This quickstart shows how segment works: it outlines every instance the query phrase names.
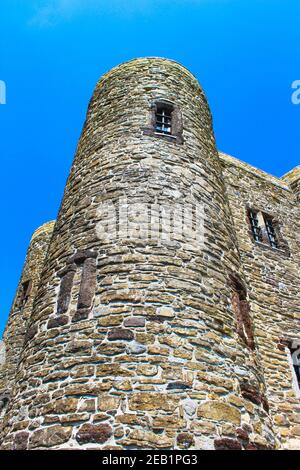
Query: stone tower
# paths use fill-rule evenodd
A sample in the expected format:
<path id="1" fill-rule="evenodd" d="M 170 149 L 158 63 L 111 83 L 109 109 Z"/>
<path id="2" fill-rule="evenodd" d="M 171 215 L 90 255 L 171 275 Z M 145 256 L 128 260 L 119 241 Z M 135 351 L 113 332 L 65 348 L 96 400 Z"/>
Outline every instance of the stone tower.
<path id="1" fill-rule="evenodd" d="M 32 236 L 28 250 L 22 274 L 3 337 L 3 343 L 4 355 L 2 364 L 0 364 L 0 415 L 3 415 L 10 398 L 15 379 L 19 359 L 22 349 L 25 337 L 27 322 L 31 314 L 34 300 L 37 290 L 48 247 L 54 226 L 54 222 L 50 222 L 43 225 L 36 230 Z"/>
<path id="2" fill-rule="evenodd" d="M 265 383 L 257 347 L 247 284 L 222 173 L 222 163 L 216 149 L 209 107 L 199 83 L 187 69 L 173 61 L 157 58 L 142 58 L 120 65 L 103 76 L 97 85 L 88 109 L 87 117 L 69 177 L 32 311 L 28 321 L 25 341 L 18 365 L 17 377 L 2 425 L 2 449 L 66 448 L 129 449 L 143 448 L 168 449 L 272 448 L 278 445 L 270 415 Z"/>

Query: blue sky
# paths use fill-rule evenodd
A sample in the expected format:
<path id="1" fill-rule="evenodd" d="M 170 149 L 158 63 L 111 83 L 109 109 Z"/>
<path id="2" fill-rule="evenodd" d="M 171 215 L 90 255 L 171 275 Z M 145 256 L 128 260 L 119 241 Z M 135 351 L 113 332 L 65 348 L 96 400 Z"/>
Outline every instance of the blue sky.
<path id="1" fill-rule="evenodd" d="M 22 267 L 31 233 L 41 224 L 56 217 L 66 180 L 85 116 L 87 105 L 96 82 L 103 73 L 123 61 L 142 56 L 163 56 L 179 61 L 195 74 L 206 92 L 213 114 L 218 148 L 278 176 L 299 165 L 300 107 L 291 103 L 291 83 L 300 78 L 299 46 L 300 42 L 300 0 L 51 0 L 0 0 L 0 79 L 7 83 L 7 105 L 0 105 L 0 130 L 1 182 L 0 187 L 1 215 L 0 330 L 1 335 L 11 304 Z"/>

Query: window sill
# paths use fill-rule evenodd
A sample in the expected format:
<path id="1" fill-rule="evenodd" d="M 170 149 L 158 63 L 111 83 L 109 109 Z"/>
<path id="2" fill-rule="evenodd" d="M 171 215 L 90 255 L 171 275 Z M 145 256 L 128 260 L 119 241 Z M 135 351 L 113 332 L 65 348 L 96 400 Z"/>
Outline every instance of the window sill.
<path id="1" fill-rule="evenodd" d="M 163 133 L 157 132 L 152 128 L 142 128 L 143 135 L 151 136 L 155 138 L 161 139 L 166 141 L 179 144 L 183 144 L 183 137 L 180 135 L 165 134 Z"/>
<path id="2" fill-rule="evenodd" d="M 171 134 L 162 133 L 155 131 L 154 130 L 154 135 L 157 136 L 164 137 L 168 137 L 173 139 L 177 139 L 177 136 L 175 136 Z"/>
<path id="3" fill-rule="evenodd" d="M 275 253 L 277 253 L 285 256 L 288 257 L 290 256 L 290 253 L 288 249 L 286 249 L 271 247 L 270 245 L 259 241 L 253 240 L 253 237 L 252 239 L 253 243 L 258 246 L 264 249 L 266 249 Z"/>

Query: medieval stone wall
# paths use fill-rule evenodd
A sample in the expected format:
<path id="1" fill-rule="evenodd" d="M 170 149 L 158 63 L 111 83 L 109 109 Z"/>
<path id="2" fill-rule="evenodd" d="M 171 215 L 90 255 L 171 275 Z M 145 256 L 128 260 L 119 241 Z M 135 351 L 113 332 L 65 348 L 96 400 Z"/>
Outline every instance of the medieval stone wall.
<path id="1" fill-rule="evenodd" d="M 295 194 L 286 183 L 287 179 L 280 180 L 224 154 L 220 154 L 224 167 L 223 173 L 229 198 L 243 266 L 249 291 L 250 305 L 255 327 L 255 336 L 258 346 L 265 381 L 270 412 L 281 446 L 285 448 L 300 448 L 300 402 L 293 384 L 292 368 L 289 363 L 287 345 L 289 341 L 300 340 L 300 302 L 299 279 L 300 249 L 300 215 L 296 190 Z M 278 222 L 280 234 L 287 245 L 282 249 L 273 249 L 267 245 L 254 242 L 249 230 L 247 219 L 247 207 L 259 209 L 273 216 Z"/>

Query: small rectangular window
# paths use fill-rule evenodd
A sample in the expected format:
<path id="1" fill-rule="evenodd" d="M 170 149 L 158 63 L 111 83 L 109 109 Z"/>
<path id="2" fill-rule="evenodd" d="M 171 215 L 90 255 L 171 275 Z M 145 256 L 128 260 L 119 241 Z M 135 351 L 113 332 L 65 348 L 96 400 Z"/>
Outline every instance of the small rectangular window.
<path id="1" fill-rule="evenodd" d="M 278 223 L 273 216 L 256 209 L 248 208 L 247 210 L 248 218 L 248 222 L 251 228 L 252 237 L 254 241 L 269 246 L 274 249 L 280 249 L 288 254 L 288 249 L 287 245 L 282 238 L 280 232 Z"/>
<path id="2" fill-rule="evenodd" d="M 170 135 L 171 133 L 171 111 L 170 109 L 161 107 L 157 109 L 156 116 L 156 123 L 155 130 L 160 133 Z"/>
<path id="3" fill-rule="evenodd" d="M 278 248 L 278 242 L 276 234 L 273 223 L 273 218 L 264 214 L 264 217 L 266 229 L 269 241 L 270 244 L 272 248 Z"/>
<path id="4" fill-rule="evenodd" d="M 24 306 L 28 300 L 31 289 L 31 282 L 29 279 L 21 284 L 20 290 L 18 295 L 17 306 L 20 308 Z"/>
<path id="5" fill-rule="evenodd" d="M 289 345 L 286 347 L 288 347 L 289 355 L 289 359 L 292 370 L 293 376 L 293 382 L 295 391 L 297 396 L 300 397 L 300 341 L 295 340 L 297 341 L 291 341 Z"/>
<path id="6" fill-rule="evenodd" d="M 245 286 L 242 283 L 238 276 L 230 275 L 231 295 L 231 300 L 232 308 L 236 318 L 237 324 L 237 332 L 240 337 L 243 341 L 250 349 L 255 350 L 255 344 L 249 303 L 247 299 L 247 294 Z"/>
<path id="7" fill-rule="evenodd" d="M 295 373 L 297 378 L 298 384 L 299 389 L 300 387 L 300 365 L 299 363 L 297 364 L 293 364 L 294 366 Z"/>
<path id="8" fill-rule="evenodd" d="M 142 127 L 143 133 L 145 135 L 154 137 L 162 141 L 183 144 L 183 118 L 181 110 L 175 103 L 163 99 L 161 100 L 156 100 L 151 103 L 147 120 L 147 127 Z"/>

